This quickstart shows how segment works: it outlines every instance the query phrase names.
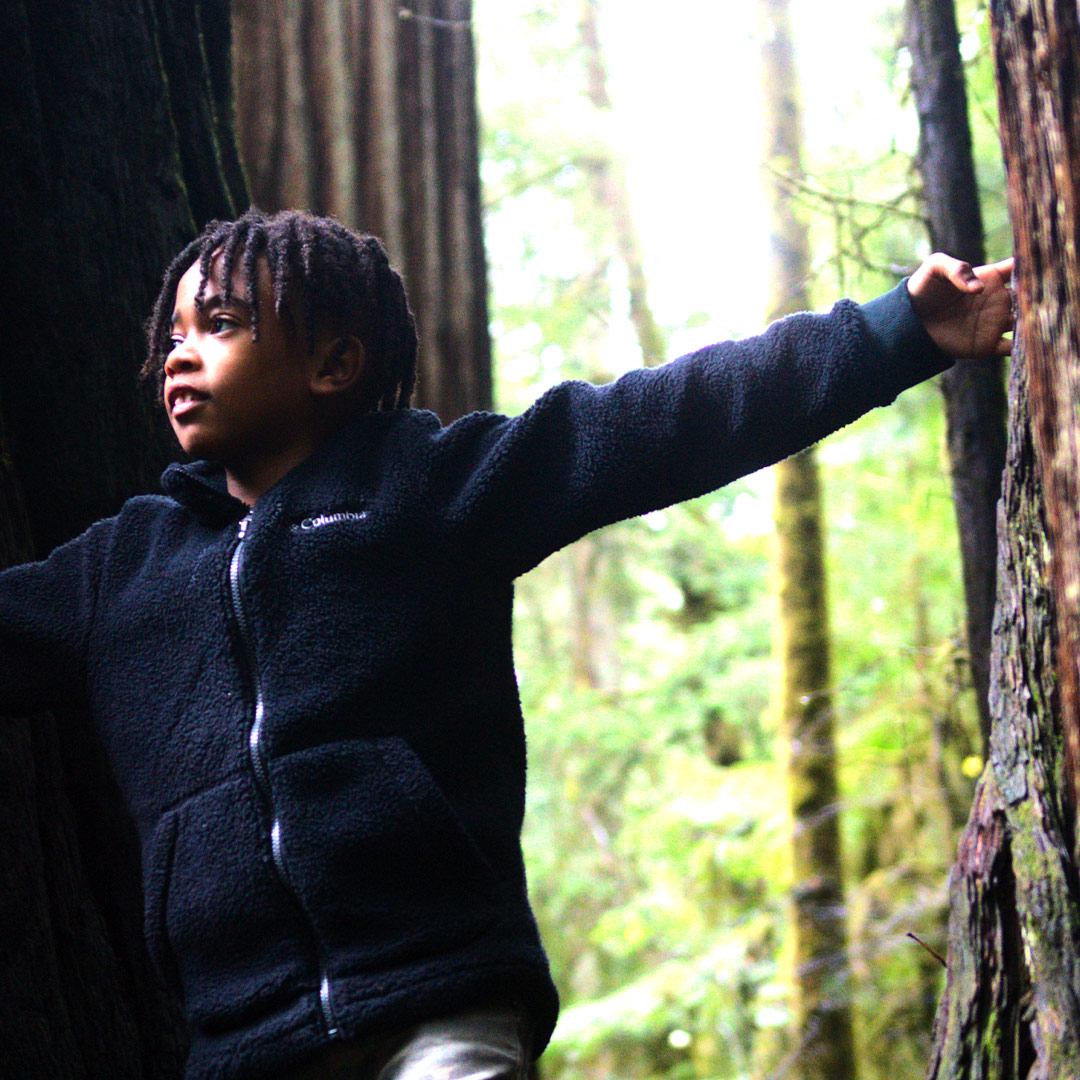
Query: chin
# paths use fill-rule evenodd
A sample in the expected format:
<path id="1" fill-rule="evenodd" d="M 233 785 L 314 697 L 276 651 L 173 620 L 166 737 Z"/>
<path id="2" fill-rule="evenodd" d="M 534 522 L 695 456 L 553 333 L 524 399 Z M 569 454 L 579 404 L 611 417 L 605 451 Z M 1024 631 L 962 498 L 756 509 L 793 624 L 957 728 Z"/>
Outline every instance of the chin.
<path id="1" fill-rule="evenodd" d="M 181 449 L 189 458 L 197 460 L 220 461 L 222 457 L 221 449 L 211 441 L 194 438 L 177 433 L 176 437 Z"/>

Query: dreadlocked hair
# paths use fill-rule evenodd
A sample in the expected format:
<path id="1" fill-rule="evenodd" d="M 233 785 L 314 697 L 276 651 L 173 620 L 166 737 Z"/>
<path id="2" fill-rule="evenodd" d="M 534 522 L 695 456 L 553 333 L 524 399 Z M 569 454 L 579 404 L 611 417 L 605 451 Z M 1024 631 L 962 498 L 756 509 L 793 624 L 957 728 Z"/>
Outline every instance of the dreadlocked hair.
<path id="1" fill-rule="evenodd" d="M 260 310 L 257 283 L 259 258 L 266 258 L 276 315 L 294 332 L 303 336 L 309 350 L 314 350 L 317 335 L 326 332 L 339 339 L 339 348 L 354 334 L 365 349 L 365 373 L 361 399 L 366 410 L 386 410 L 409 407 L 417 376 L 417 333 L 401 277 L 390 265 L 386 251 L 376 237 L 352 232 L 335 220 L 293 210 L 268 215 L 252 207 L 234 222 L 213 221 L 169 264 L 146 327 L 148 349 L 141 375 L 163 381 L 165 360 L 171 348 L 172 318 L 178 281 L 197 260 L 201 275 L 194 306 L 201 311 L 215 264 L 224 302 L 230 302 L 238 285 L 251 309 L 251 334 L 256 341 L 260 333 Z"/>

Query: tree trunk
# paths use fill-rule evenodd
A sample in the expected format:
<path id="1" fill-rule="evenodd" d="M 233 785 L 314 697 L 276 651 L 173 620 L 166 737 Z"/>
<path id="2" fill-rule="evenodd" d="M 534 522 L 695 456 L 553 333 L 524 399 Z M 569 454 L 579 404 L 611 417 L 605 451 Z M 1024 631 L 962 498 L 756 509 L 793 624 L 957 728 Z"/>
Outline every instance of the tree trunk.
<path id="1" fill-rule="evenodd" d="M 988 699 L 991 637 L 997 552 L 996 517 L 1005 457 L 1005 395 L 1001 359 L 960 362 L 940 378 L 946 406 L 947 438 L 954 506 L 958 525 L 966 605 L 969 658 L 985 749 L 989 739 L 990 719 Z M 911 83 L 920 123 L 919 163 L 930 224 L 930 245 L 976 265 L 985 262 L 985 249 L 967 109 L 967 97 L 953 0 L 906 0 L 906 39 L 912 59 Z"/>
<path id="2" fill-rule="evenodd" d="M 779 595 L 777 653 L 779 661 L 781 722 L 788 753 L 789 798 L 793 820 L 793 880 L 797 1021 L 791 1075 L 802 1080 L 853 1080 L 856 1074 L 840 838 L 833 725 L 821 499 L 816 458 L 812 447 L 775 466 L 775 571 Z M 801 178 L 802 130 L 787 0 L 759 0 L 771 225 L 770 318 L 809 307 L 806 285 L 809 265 L 807 229 L 797 217 L 792 190 L 782 177 Z"/>
<path id="3" fill-rule="evenodd" d="M 163 413 L 135 378 L 145 349 L 141 330 L 166 263 L 207 217 L 232 215 L 243 202 L 243 184 L 229 129 L 228 5 L 160 0 L 90 5 L 61 0 L 14 0 L 0 12 L 0 108 L 5 142 L 0 161 L 0 238 L 16 287 L 3 292 L 5 339 L 0 361 L 0 565 L 39 556 L 116 509 L 125 497 L 152 488 L 173 447 Z M 84 1077 L 167 1078 L 181 1075 L 186 1042 L 178 1012 L 153 974 L 142 940 L 137 842 L 86 716 L 0 722 L 0 923 L 5 929 L 0 981 L 0 1075 L 40 1080 Z"/>
<path id="4" fill-rule="evenodd" d="M 1080 586 L 1080 529 L 1076 514 L 1080 426 L 1076 415 L 1080 362 L 1080 221 L 1074 176 L 1080 175 L 1080 26 L 1075 6 L 1046 4 L 1044 0 L 1009 1 L 992 6 L 993 31 L 1014 243 L 1018 261 L 1018 347 L 1010 383 L 1009 443 L 999 523 L 998 602 L 994 627 L 990 697 L 992 726 L 990 768 L 984 777 L 953 874 L 948 983 L 936 1022 L 930 1078 L 1007 1080 L 1072 1080 L 1080 1074 L 1080 914 L 1076 889 L 1077 627 Z"/>
<path id="5" fill-rule="evenodd" d="M 797 999 L 796 1046 L 791 1075 L 799 1080 L 845 1080 L 857 1076 L 850 1004 L 851 979 L 847 955 L 846 903 L 844 898 L 830 676 L 821 504 L 816 457 L 811 448 L 775 466 L 775 562 L 779 601 L 777 651 L 780 663 L 780 701 L 782 729 L 787 749 L 788 786 L 792 820 L 794 926 Z"/>
<path id="6" fill-rule="evenodd" d="M 471 0 L 275 0 L 269 3 L 235 0 L 234 11 L 238 132 L 255 202 L 268 211 L 299 206 L 381 236 L 406 279 L 422 338 L 417 403 L 435 410 L 445 421 L 492 404 L 491 349 L 488 327 L 486 268 L 482 232 Z"/>
<path id="7" fill-rule="evenodd" d="M 618 255 L 626 270 L 630 300 L 630 316 L 645 366 L 654 366 L 664 362 L 666 348 L 663 334 L 656 320 L 648 299 L 647 280 L 640 240 L 634 220 L 625 171 L 608 146 L 595 149 L 587 164 L 592 184 L 594 198 L 599 208 L 610 216 Z M 581 0 L 580 33 L 585 55 L 588 97 L 594 109 L 601 113 L 610 113 L 612 104 L 608 88 L 607 69 L 600 38 L 598 16 L 599 0 Z"/>

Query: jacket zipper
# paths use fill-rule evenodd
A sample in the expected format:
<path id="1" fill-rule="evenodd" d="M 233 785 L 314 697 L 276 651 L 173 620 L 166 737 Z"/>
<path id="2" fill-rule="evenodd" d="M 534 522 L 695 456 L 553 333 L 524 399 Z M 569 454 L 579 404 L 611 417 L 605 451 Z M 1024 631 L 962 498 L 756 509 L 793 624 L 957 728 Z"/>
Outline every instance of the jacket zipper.
<path id="1" fill-rule="evenodd" d="M 306 910 L 288 875 L 281 837 L 281 824 L 274 807 L 267 764 L 262 746 L 265 712 L 265 704 L 252 633 L 240 592 L 245 540 L 251 517 L 250 513 L 238 523 L 237 542 L 231 558 L 229 570 L 230 598 L 254 694 L 254 711 L 248 739 L 249 757 L 258 790 L 271 823 L 271 851 L 274 867 L 282 884 L 306 917 Z M 312 938 L 316 945 L 319 986 L 318 998 L 321 1015 L 329 1037 L 338 1037 L 340 1033 L 332 1001 L 329 977 L 324 959 L 318 948 L 317 930 L 307 916 Z"/>

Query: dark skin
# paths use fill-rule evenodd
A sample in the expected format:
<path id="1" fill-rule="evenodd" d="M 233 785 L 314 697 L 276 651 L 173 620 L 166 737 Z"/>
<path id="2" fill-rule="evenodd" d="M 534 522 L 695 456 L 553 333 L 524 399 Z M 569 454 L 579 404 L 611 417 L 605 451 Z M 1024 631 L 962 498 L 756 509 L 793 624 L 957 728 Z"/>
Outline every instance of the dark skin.
<path id="1" fill-rule="evenodd" d="M 219 461 L 224 465 L 229 493 L 250 505 L 294 467 L 320 447 L 355 403 L 364 378 L 364 349 L 357 337 L 317 333 L 313 347 L 294 330 L 295 320 L 283 320 L 275 310 L 266 262 L 259 262 L 257 281 L 260 313 L 259 340 L 253 338 L 251 313 L 238 272 L 234 279 L 233 296 L 226 302 L 216 271 L 210 275 L 201 309 L 194 304 L 201 275 L 196 262 L 178 282 L 173 318 L 173 346 L 165 361 L 163 399 L 174 431 L 184 451 L 195 457 Z"/>
<path id="2" fill-rule="evenodd" d="M 1012 296 L 1008 287 L 1015 263 L 1012 258 L 974 268 L 967 263 L 939 253 L 930 256 L 909 279 L 908 290 L 914 307 L 931 337 L 941 350 L 952 357 L 974 359 L 1010 355 L 1012 348 L 1012 340 L 1004 336 L 1013 330 Z"/>

